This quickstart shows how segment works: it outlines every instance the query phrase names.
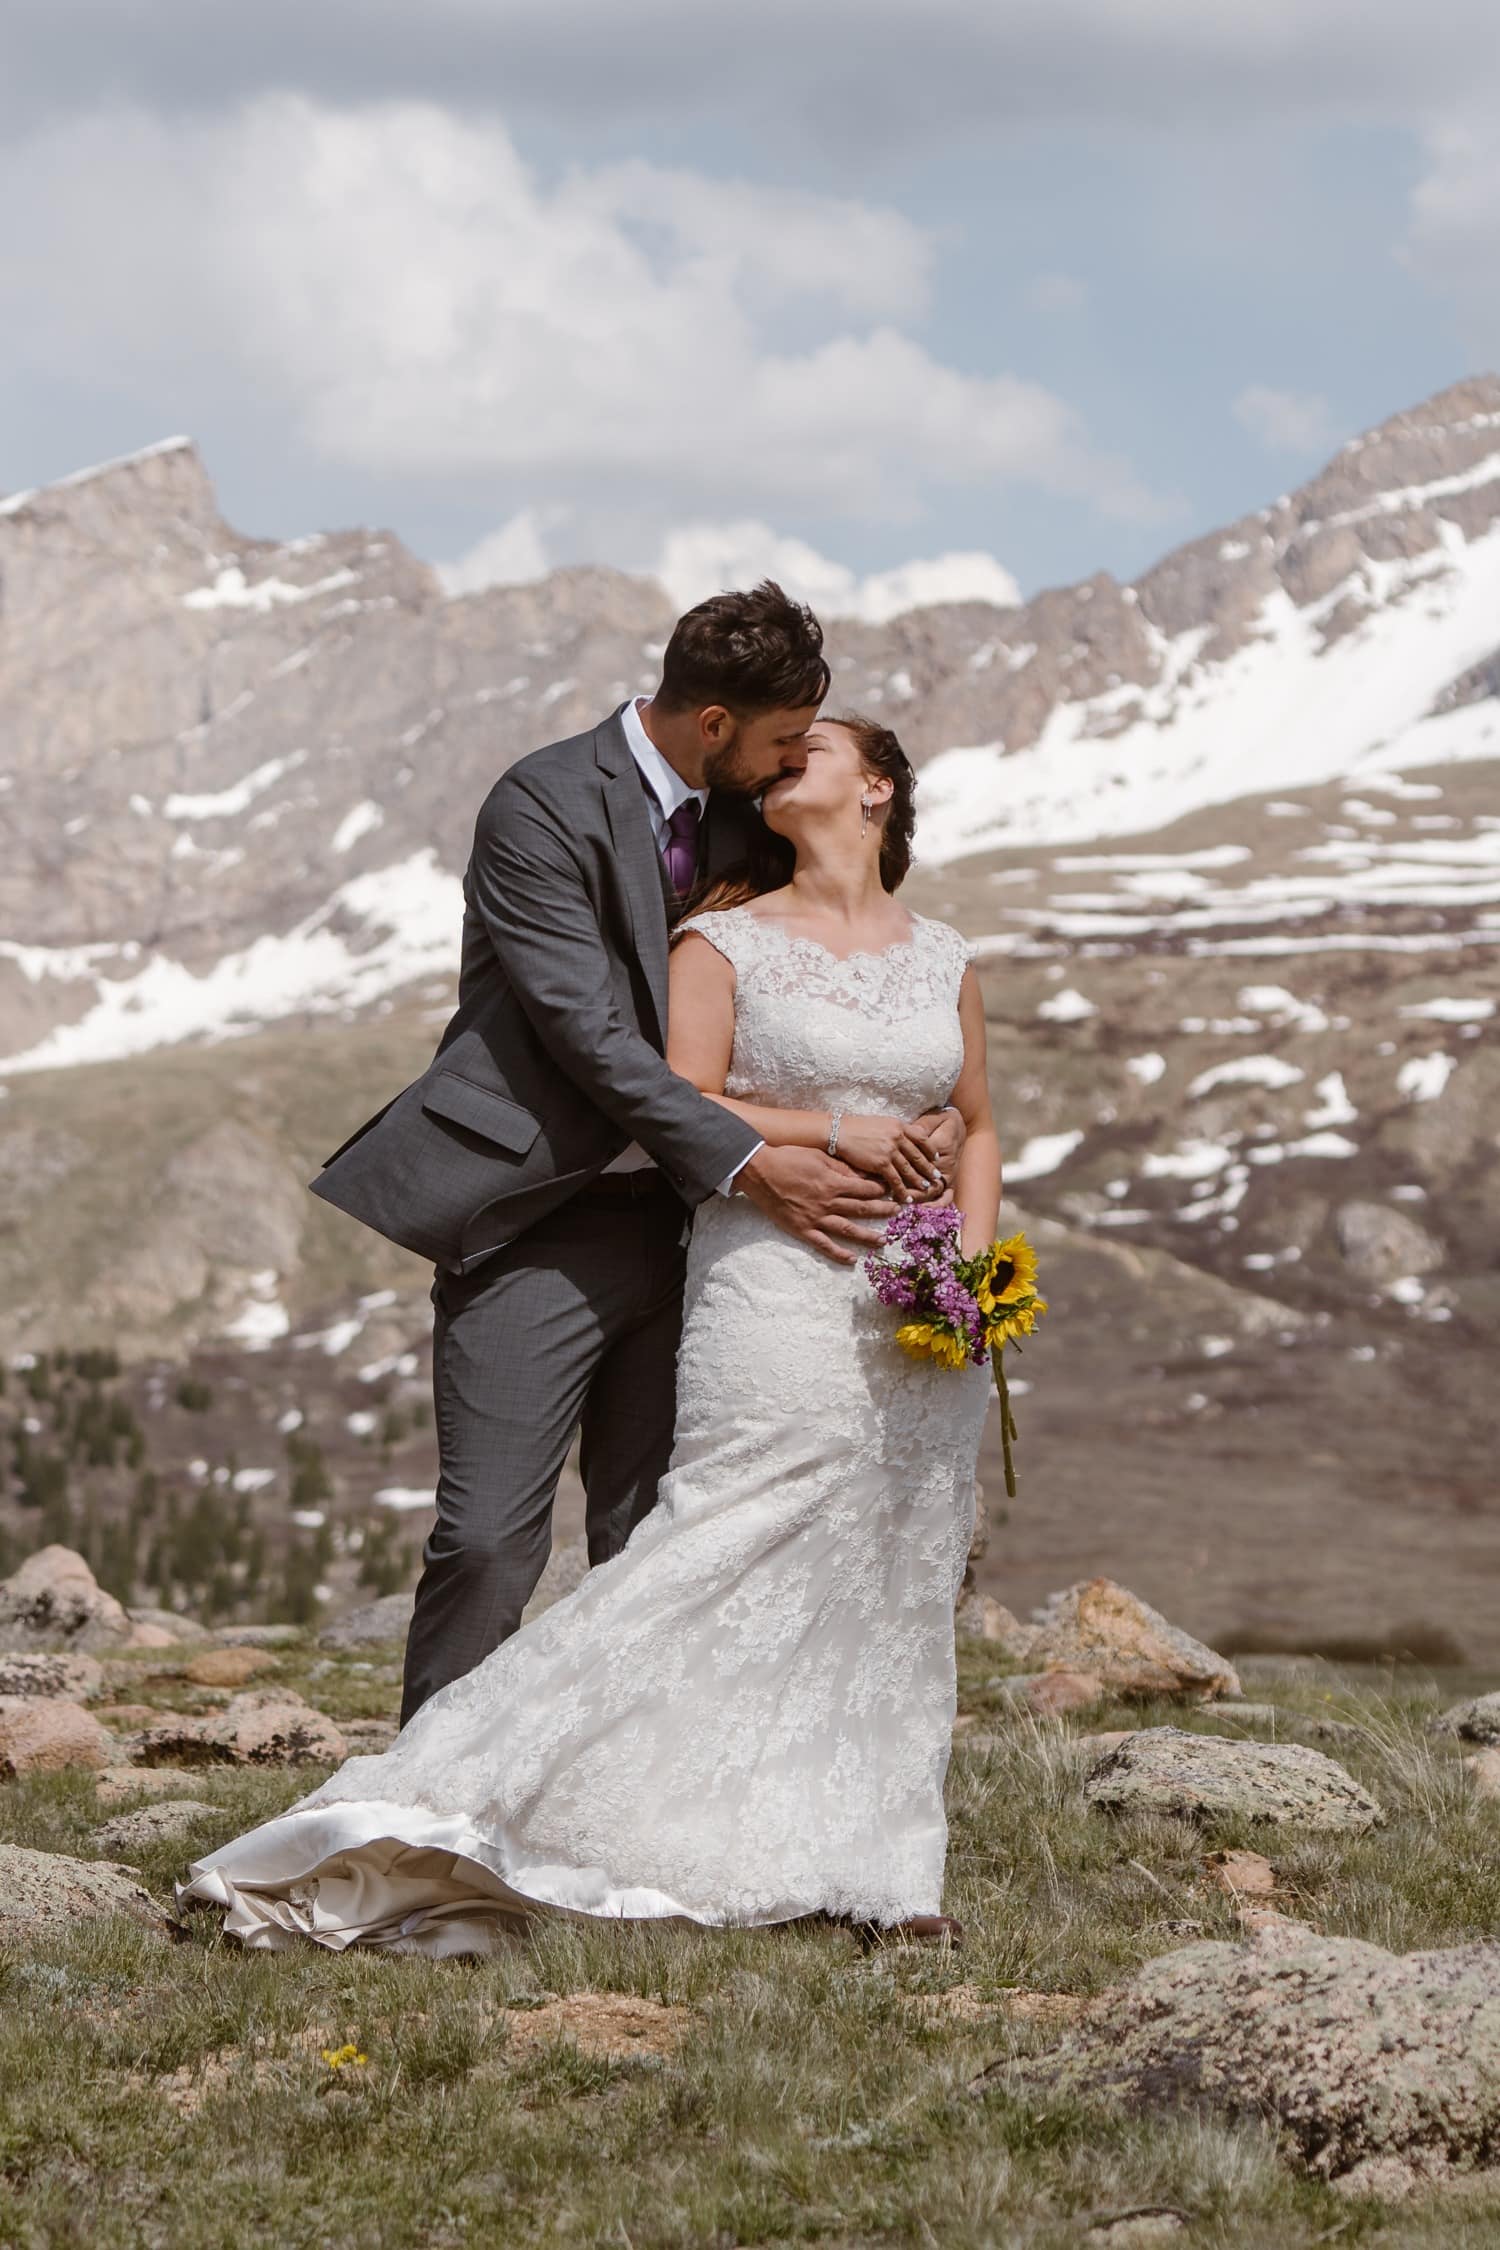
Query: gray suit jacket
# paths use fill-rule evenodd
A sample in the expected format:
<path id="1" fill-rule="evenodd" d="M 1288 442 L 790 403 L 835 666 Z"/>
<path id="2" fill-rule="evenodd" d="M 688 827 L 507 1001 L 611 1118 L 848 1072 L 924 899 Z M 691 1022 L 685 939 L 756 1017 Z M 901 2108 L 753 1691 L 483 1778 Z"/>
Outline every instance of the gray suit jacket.
<path id="1" fill-rule="evenodd" d="M 312 1191 L 405 1247 L 454 1272 L 471 1267 L 572 1195 L 634 1139 L 654 1157 L 688 1204 L 700 1201 L 757 1146 L 757 1135 L 668 1069 L 664 1060 L 670 892 L 657 850 L 642 782 L 617 712 L 591 732 L 539 750 L 506 771 L 481 806 L 467 872 L 458 1006 L 426 1071 L 334 1152 Z M 755 814 L 748 802 L 716 794 L 710 798 L 705 843 L 709 874 L 741 856 Z"/>

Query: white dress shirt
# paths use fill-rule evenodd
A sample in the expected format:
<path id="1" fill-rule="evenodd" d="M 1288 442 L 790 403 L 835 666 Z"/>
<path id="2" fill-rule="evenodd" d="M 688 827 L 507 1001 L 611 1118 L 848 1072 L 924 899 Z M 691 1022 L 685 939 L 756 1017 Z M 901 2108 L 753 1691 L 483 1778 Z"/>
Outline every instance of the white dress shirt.
<path id="1" fill-rule="evenodd" d="M 639 698 L 630 698 L 620 716 L 630 751 L 647 785 L 646 803 L 658 852 L 665 846 L 670 819 L 690 799 L 697 803 L 700 820 L 707 806 L 708 790 L 689 786 L 649 737 L 640 716 Z M 654 1167 L 654 1161 L 639 1144 L 632 1141 L 604 1170 L 610 1174 Z M 718 1193 L 730 1195 L 742 1164 L 718 1183 Z"/>

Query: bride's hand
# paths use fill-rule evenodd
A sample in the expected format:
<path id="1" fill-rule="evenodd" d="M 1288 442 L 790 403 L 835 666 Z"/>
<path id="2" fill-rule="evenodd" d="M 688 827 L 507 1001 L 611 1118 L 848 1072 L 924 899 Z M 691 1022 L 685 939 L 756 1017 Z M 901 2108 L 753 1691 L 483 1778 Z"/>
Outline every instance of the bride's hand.
<path id="1" fill-rule="evenodd" d="M 839 1124 L 837 1155 L 856 1169 L 885 1183 L 900 1202 L 925 1198 L 942 1186 L 936 1151 L 926 1131 L 918 1124 L 876 1115 L 846 1114 Z"/>

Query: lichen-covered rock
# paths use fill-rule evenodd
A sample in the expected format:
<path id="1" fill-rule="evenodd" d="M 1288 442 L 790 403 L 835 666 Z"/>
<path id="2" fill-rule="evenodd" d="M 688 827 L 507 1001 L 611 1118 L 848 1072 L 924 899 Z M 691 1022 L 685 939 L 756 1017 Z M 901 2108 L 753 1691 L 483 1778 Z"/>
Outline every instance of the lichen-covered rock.
<path id="1" fill-rule="evenodd" d="M 130 1641 L 134 1628 L 119 1601 L 99 1587 L 84 1557 L 62 1546 L 52 1544 L 27 1557 L 14 1574 L 0 1584 L 0 1649 L 11 1651 L 59 1649 L 71 1651 L 120 1646 Z"/>
<path id="2" fill-rule="evenodd" d="M 50 1651 L 32 1651 L 0 1655 L 0 1697 L 29 1698 L 61 1698 L 79 1704 L 99 1692 L 103 1683 L 103 1667 L 91 1656 Z"/>
<path id="3" fill-rule="evenodd" d="M 1175 1696 L 1193 1700 L 1240 1694 L 1239 1679 L 1228 1661 L 1169 1621 L 1127 1589 L 1106 1578 L 1096 1578 L 1053 1594 L 1028 1632 L 1024 1659 L 1030 1666 L 1093 1673 L 1114 1693 L 1131 1697 Z"/>
<path id="4" fill-rule="evenodd" d="M 1085 1779 L 1085 1794 L 1091 1804 L 1112 1812 L 1155 1811 L 1194 1817 L 1229 1815 L 1332 1831 L 1362 1831 L 1384 1819 L 1381 1809 L 1340 1765 L 1320 1752 L 1303 1745 L 1232 1739 L 1164 1727 L 1138 1730 L 1097 1762 Z"/>
<path id="5" fill-rule="evenodd" d="M 121 1913 L 160 1930 L 166 1919 L 162 1908 L 142 1885 L 135 1870 L 106 1861 L 87 1861 L 0 1843 L 0 1932 L 12 1935 L 50 1928 L 60 1928 Z"/>
<path id="6" fill-rule="evenodd" d="M 186 1835 L 204 1815 L 218 1814 L 223 1810 L 197 1798 L 167 1798 L 112 1817 L 98 1830 L 98 1842 L 111 1853 L 135 1853 L 162 1841 L 175 1841 Z"/>
<path id="7" fill-rule="evenodd" d="M 1099 1997 L 1053 2052 L 992 2069 L 1021 2088 L 1118 2097 L 1136 2109 L 1183 2104 L 1232 2116 L 1260 2116 L 1277 2126 L 1289 2154 L 1315 2175 L 1360 2186 L 1380 2176 L 1415 2183 L 1492 2165 L 1500 2151 L 1500 1945 L 1487 1942 L 1402 1957 L 1351 1939 L 1321 1937 L 1280 1919 L 1242 1943 L 1206 1942 L 1170 1952 L 1146 1964 L 1127 1984 Z"/>
<path id="8" fill-rule="evenodd" d="M 122 1756 L 118 1741 L 88 1710 L 61 1698 L 10 1698 L 0 1699 L 0 1776 L 9 1779 L 27 1774 L 78 1769 L 100 1770 Z"/>
<path id="9" fill-rule="evenodd" d="M 248 1691 L 232 1697 L 223 1710 L 202 1716 L 173 1715 L 140 1733 L 132 1746 L 135 1762 L 147 1767 L 168 1764 L 198 1766 L 229 1763 L 242 1765 L 339 1764 L 347 1754 L 345 1737 L 328 1717 L 289 1689 Z"/>
<path id="10" fill-rule="evenodd" d="M 149 1768 L 132 1765 L 119 1765 L 99 1772 L 96 1783 L 96 1799 L 101 1808 L 123 1806 L 139 1798 L 158 1800 L 171 1797 L 173 1792 L 183 1790 L 184 1775 L 170 1766 Z"/>
<path id="11" fill-rule="evenodd" d="M 412 1594 L 398 1593 L 358 1607 L 333 1620 L 318 1632 L 317 1646 L 331 1650 L 355 1649 L 404 1640 L 412 1615 Z"/>
<path id="12" fill-rule="evenodd" d="M 1446 1711 L 1432 1722 L 1433 1732 L 1488 1746 L 1500 1744 L 1500 1692 L 1492 1692 L 1463 1702 Z"/>

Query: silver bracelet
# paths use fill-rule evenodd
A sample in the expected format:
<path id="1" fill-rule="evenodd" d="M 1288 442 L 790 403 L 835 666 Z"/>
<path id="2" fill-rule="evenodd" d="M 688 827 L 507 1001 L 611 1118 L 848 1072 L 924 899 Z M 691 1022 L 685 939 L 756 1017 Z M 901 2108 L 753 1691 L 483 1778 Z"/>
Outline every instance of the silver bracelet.
<path id="1" fill-rule="evenodd" d="M 831 1158 L 836 1155 L 840 1128 L 845 1112 L 841 1107 L 833 1111 L 827 1145 L 827 1152 Z"/>

